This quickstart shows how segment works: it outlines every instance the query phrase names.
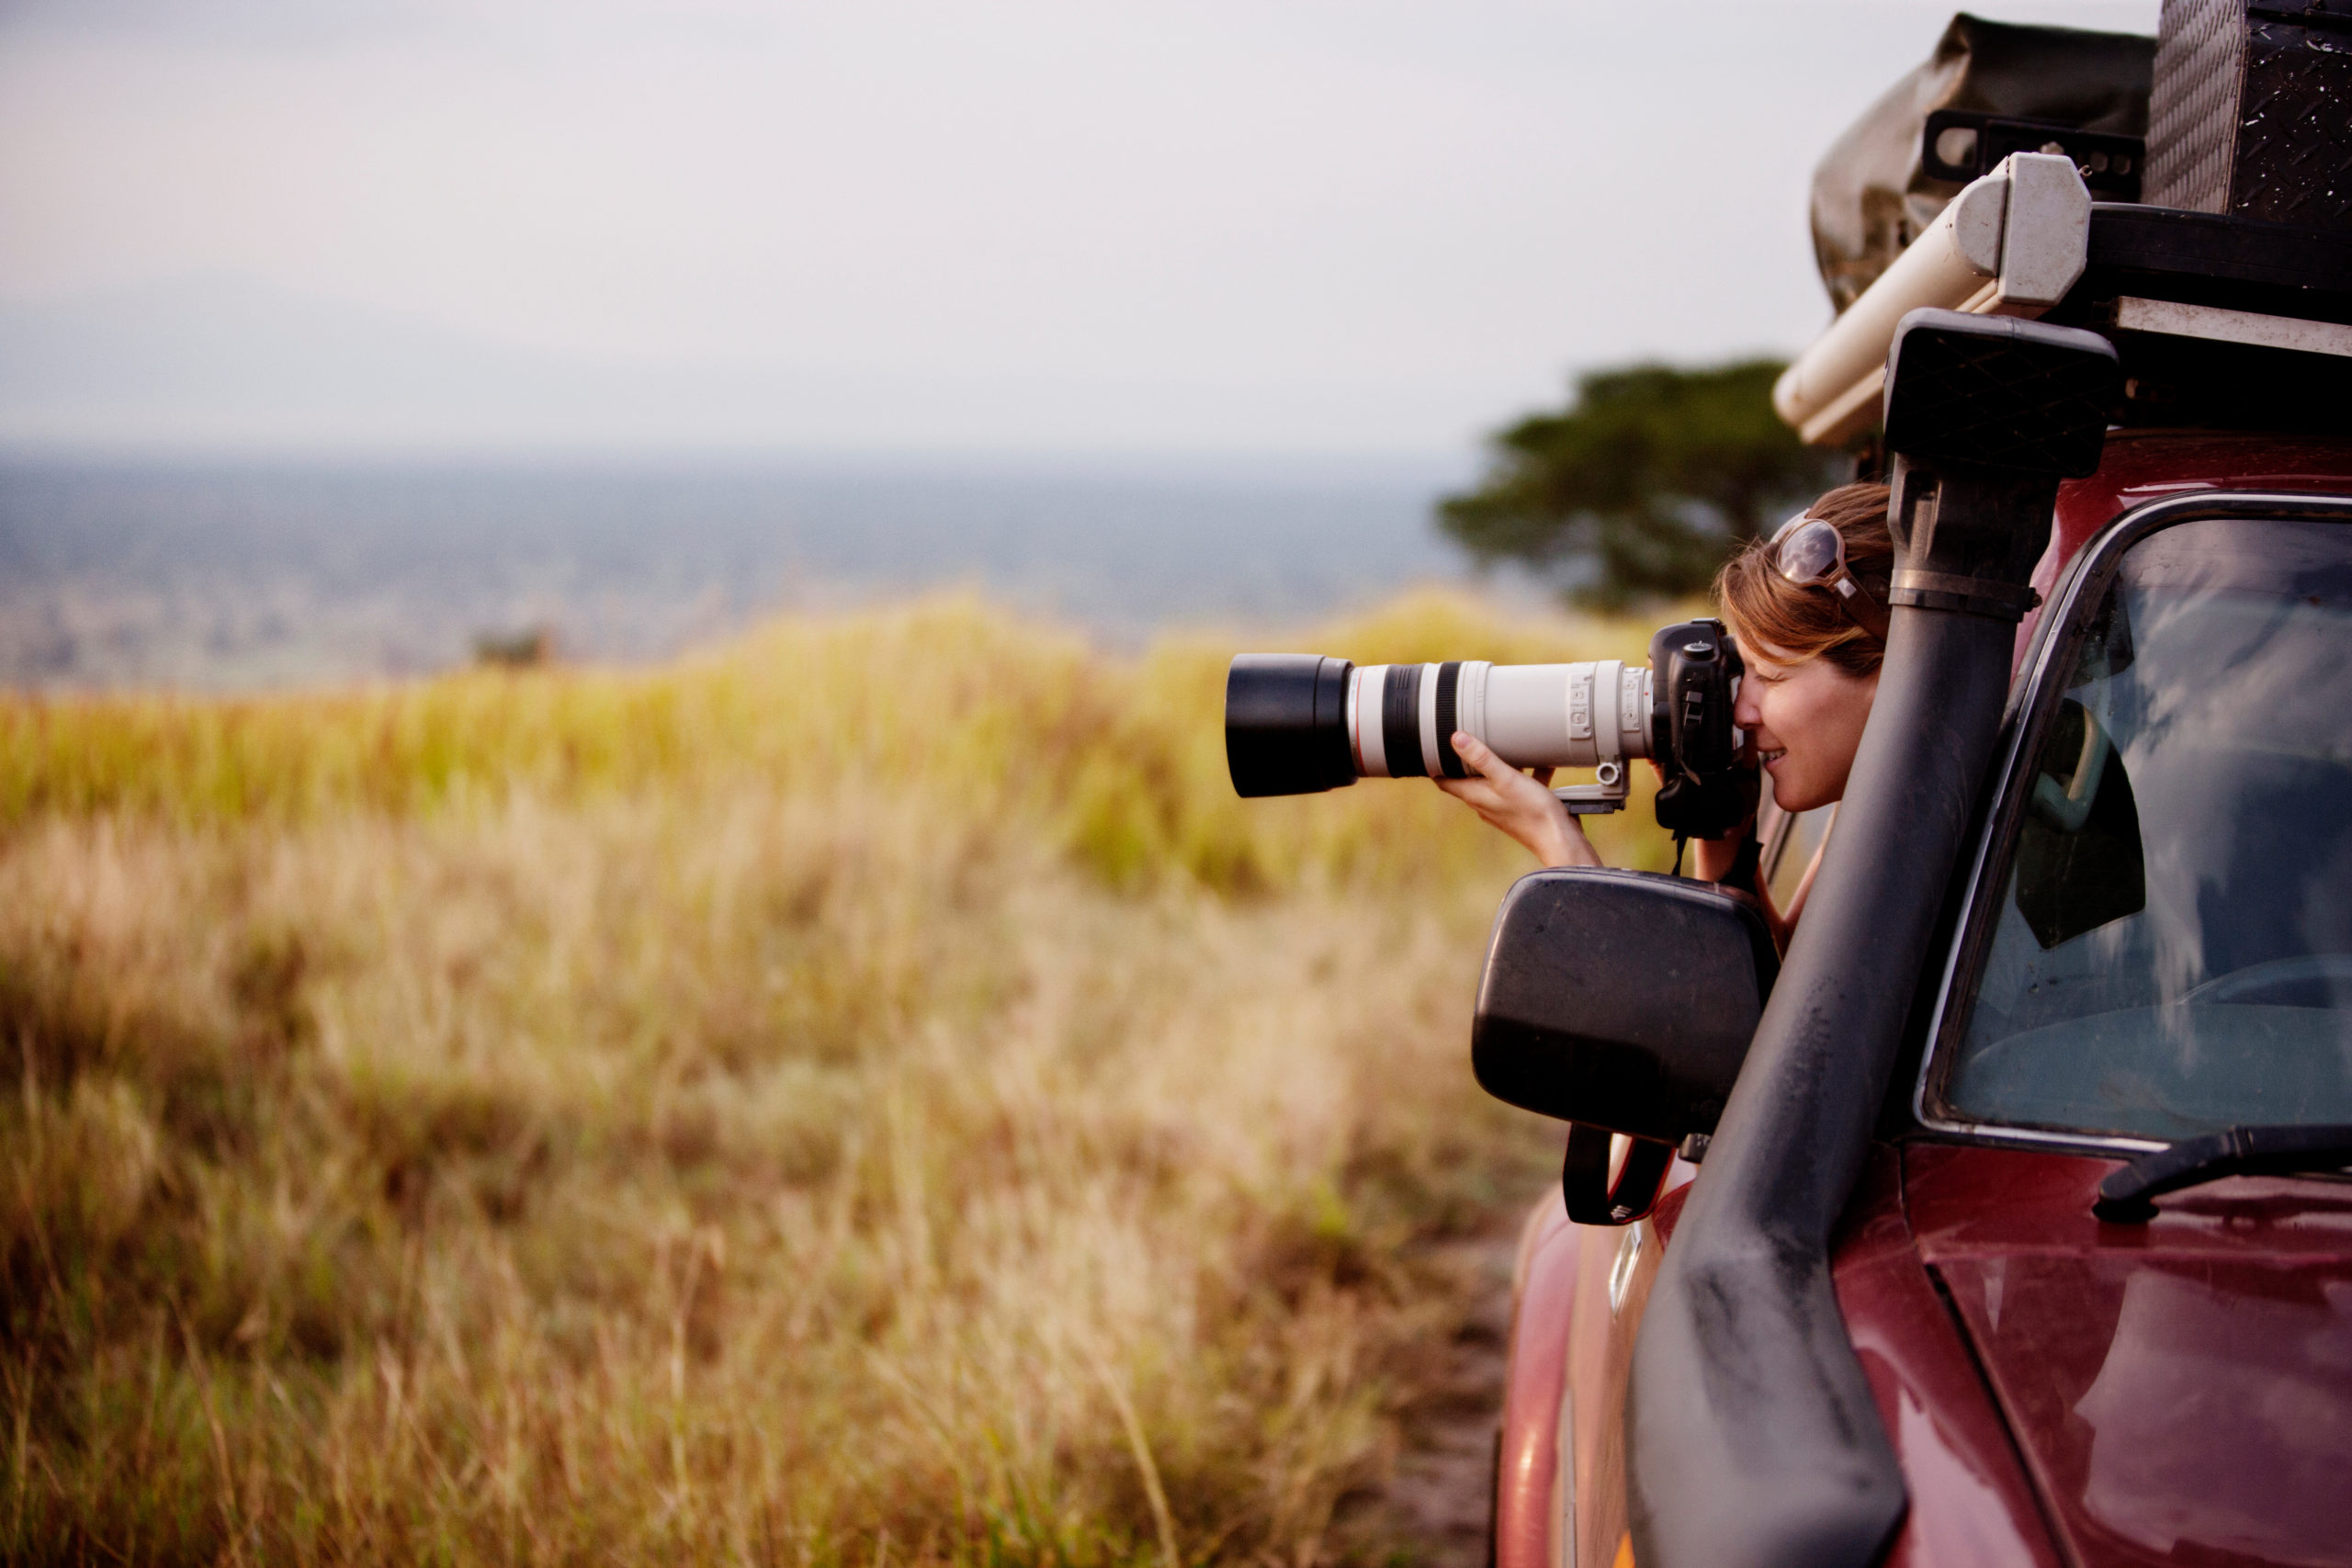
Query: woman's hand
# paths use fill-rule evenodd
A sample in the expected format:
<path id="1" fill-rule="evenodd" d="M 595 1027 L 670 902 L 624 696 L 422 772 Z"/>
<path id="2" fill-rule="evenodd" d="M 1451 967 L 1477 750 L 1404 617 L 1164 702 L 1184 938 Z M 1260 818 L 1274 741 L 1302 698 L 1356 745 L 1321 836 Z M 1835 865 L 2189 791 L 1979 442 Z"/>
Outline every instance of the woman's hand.
<path id="1" fill-rule="evenodd" d="M 1755 818 L 1752 813 L 1736 827 L 1721 838 L 1713 840 L 1696 839 L 1690 840 L 1694 878 L 1722 884 L 1734 868 L 1747 839 L 1754 829 Z M 1739 891 L 1753 892 L 1753 887 L 1742 887 Z"/>
<path id="2" fill-rule="evenodd" d="M 1435 781 L 1440 789 L 1470 806 L 1484 819 L 1532 852 L 1545 866 L 1599 867 L 1602 863 L 1575 818 L 1549 789 L 1552 769 L 1537 769 L 1532 775 L 1512 768 L 1480 740 L 1460 730 L 1450 738 L 1455 752 L 1475 774 L 1460 780 L 1440 778 Z"/>

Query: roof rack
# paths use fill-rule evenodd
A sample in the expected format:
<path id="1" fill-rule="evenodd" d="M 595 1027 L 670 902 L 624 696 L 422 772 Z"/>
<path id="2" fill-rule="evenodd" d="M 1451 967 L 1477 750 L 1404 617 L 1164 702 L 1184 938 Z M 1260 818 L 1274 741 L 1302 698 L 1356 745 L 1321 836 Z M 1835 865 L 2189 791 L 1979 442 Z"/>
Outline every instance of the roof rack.
<path id="1" fill-rule="evenodd" d="M 1833 299 L 1851 302 L 1775 387 L 1775 408 L 1810 444 L 1845 445 L 1878 425 L 1884 356 L 1904 315 L 1921 307 L 2030 318 L 2100 333 L 2117 346 L 2124 373 L 2120 423 L 2352 434 L 2352 0 L 2166 0 L 2151 55 L 2144 40 L 1954 19 L 1932 59 L 1845 135 L 1815 177 L 1815 242 Z M 1917 237 L 1897 254 L 1823 231 L 1825 191 L 1852 207 L 1856 179 L 1883 176 L 1897 162 L 1914 174 L 1899 191 L 1906 219 L 1887 238 Z M 1936 209 L 1952 180 L 1990 169 Z M 1831 201 L 1849 228 L 1861 220 Z"/>
<path id="2" fill-rule="evenodd" d="M 2041 319 L 2099 332 L 2115 343 L 2125 363 L 2125 423 L 2185 423 L 2321 429 L 2352 428 L 2352 237 L 2232 216 L 2094 200 L 2070 157 L 2020 152 L 1967 187 L 1783 375 L 1773 391 L 1776 410 L 1811 445 L 1841 446 L 1878 426 L 1885 353 L 1904 315 L 1922 307 Z"/>

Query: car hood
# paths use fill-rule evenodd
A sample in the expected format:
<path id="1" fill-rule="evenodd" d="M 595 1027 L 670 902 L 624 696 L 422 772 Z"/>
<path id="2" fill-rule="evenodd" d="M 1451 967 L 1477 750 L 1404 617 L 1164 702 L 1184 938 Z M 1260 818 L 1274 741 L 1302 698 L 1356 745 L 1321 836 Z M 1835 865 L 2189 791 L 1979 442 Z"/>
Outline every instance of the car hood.
<path id="1" fill-rule="evenodd" d="M 2082 1562 L 2352 1564 L 2352 1189 L 2342 1182 L 2234 1179 L 2171 1196 L 2150 1225 L 2101 1225 L 2089 1213 L 2098 1182 L 2115 1162 L 1989 1149 L 1917 1150 L 1905 1158 L 1905 1204 L 1917 1242 L 1970 1339 L 2052 1521 Z"/>

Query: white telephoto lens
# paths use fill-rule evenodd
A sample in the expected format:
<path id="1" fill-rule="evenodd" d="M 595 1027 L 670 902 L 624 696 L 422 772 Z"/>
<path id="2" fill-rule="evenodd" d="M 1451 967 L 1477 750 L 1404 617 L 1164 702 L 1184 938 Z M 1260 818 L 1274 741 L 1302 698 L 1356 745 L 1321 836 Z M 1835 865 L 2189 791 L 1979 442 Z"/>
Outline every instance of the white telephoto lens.
<path id="1" fill-rule="evenodd" d="M 1458 729 L 1480 739 L 1511 767 L 1592 768 L 1604 762 L 1648 755 L 1652 676 L 1647 666 L 1604 660 L 1561 664 L 1495 665 L 1483 661 L 1360 666 L 1351 672 L 1346 696 L 1346 721 L 1356 773 L 1366 777 L 1466 776 L 1468 770 L 1453 752 L 1450 738 Z"/>

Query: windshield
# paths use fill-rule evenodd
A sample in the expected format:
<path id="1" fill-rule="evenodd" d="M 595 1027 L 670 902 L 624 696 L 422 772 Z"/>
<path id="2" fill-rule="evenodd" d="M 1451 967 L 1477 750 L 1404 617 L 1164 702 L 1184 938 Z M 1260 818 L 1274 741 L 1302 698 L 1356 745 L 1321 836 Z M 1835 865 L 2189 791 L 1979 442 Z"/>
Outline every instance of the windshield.
<path id="1" fill-rule="evenodd" d="M 2231 519 L 2185 523 L 2148 536 L 2126 554 L 2091 621 L 2066 689 L 2048 719 L 2005 860 L 2006 883 L 1960 1045 L 1942 1076 L 1941 1110 L 1960 1120 L 2173 1141 L 2237 1124 L 2352 1122 L 2352 526 L 2321 522 Z"/>

